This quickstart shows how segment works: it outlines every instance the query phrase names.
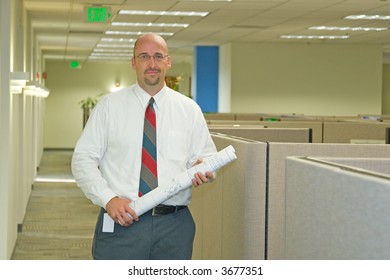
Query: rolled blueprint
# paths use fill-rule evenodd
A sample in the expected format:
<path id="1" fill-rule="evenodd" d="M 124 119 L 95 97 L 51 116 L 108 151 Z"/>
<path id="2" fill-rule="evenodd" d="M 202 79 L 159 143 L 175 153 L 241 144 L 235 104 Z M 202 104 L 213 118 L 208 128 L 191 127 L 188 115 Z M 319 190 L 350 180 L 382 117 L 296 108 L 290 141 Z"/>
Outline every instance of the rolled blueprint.
<path id="1" fill-rule="evenodd" d="M 206 173 L 207 171 L 214 172 L 228 164 L 236 159 L 235 149 L 230 145 L 212 156 L 205 158 L 202 163 L 194 166 L 178 175 L 173 179 L 171 184 L 166 186 L 159 186 L 136 200 L 132 201 L 129 205 L 136 213 L 139 216 L 150 210 L 174 195 L 183 190 L 192 186 L 192 179 L 197 171 L 198 172 Z"/>

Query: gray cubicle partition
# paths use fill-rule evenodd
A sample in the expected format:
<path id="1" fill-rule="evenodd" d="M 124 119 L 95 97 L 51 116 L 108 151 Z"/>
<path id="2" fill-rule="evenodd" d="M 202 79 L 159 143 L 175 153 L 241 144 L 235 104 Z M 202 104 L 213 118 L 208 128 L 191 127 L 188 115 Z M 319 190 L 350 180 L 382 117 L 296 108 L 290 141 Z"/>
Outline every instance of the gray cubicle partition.
<path id="1" fill-rule="evenodd" d="M 390 174 L 390 161 L 386 158 L 335 158 L 321 157 L 322 160 L 325 160 L 331 163 L 333 163 L 341 165 L 346 165 L 347 167 L 346 168 L 352 167 L 356 169 L 360 169 L 367 170 L 374 173 Z"/>
<path id="2" fill-rule="evenodd" d="M 323 122 L 323 143 L 368 143 L 377 144 L 381 143 L 386 144 L 386 129 L 390 125 L 387 123 L 376 122 L 370 121 L 363 121 L 359 122 L 353 121 L 345 122 Z"/>
<path id="3" fill-rule="evenodd" d="M 289 157 L 286 161 L 286 259 L 320 260 L 386 260 L 390 259 L 390 164 L 390 159 L 345 159 L 336 160 L 311 157 L 307 158 L 295 157 Z"/>
<path id="4" fill-rule="evenodd" d="M 315 143 L 322 143 L 323 137 L 323 123 L 320 121 L 295 121 L 291 120 L 293 121 L 278 121 L 274 122 L 270 121 L 263 121 L 259 123 L 265 127 L 270 128 L 310 128 L 312 132 L 312 142 Z M 283 141 L 286 142 L 290 142 L 288 141 Z"/>
<path id="5" fill-rule="evenodd" d="M 258 120 L 256 121 L 262 120 L 263 114 L 259 113 L 236 113 L 236 120 Z"/>
<path id="6" fill-rule="evenodd" d="M 220 119 L 207 119 L 210 129 L 219 129 L 218 132 L 231 134 L 231 131 L 221 131 L 223 125 L 224 129 L 233 127 L 258 126 L 258 128 L 310 128 L 312 133 L 312 143 L 335 143 L 382 144 L 389 143 L 388 131 L 390 123 L 385 120 L 381 122 L 355 119 L 348 119 L 346 116 L 345 119 L 314 119 L 306 118 L 299 120 L 295 118 L 279 121 L 268 121 L 245 119 L 246 118 L 236 119 L 233 118 L 229 119 L 220 117 Z M 282 141 L 278 138 L 275 140 L 270 139 L 263 140 L 266 138 L 271 138 L 267 135 L 254 139 L 262 141 L 285 142 L 307 142 L 300 139 L 296 141 Z M 233 133 L 240 133 L 239 136 L 251 139 L 256 136 L 247 133 L 243 134 L 239 131 Z"/>
<path id="7" fill-rule="evenodd" d="M 248 120 L 244 119 L 236 120 L 218 120 L 210 119 L 212 120 L 207 120 L 207 123 L 212 126 L 234 126 L 249 125 L 256 126 L 259 128 L 263 128 L 262 121 L 258 120 Z"/>
<path id="8" fill-rule="evenodd" d="M 313 143 L 309 144 L 301 143 L 268 143 L 268 193 L 267 197 L 268 213 L 267 218 L 266 259 L 286 259 L 285 250 L 285 217 L 286 213 L 285 204 L 285 161 L 288 156 L 310 156 L 331 157 L 364 158 L 390 158 L 390 145 L 373 144 L 369 145 L 365 144 L 329 144 Z"/>
<path id="9" fill-rule="evenodd" d="M 228 127 L 240 127 L 238 126 L 246 127 L 250 126 L 260 128 L 310 128 L 312 135 L 312 143 L 322 143 L 323 139 L 323 121 L 259 121 L 239 119 L 233 121 L 229 120 L 209 120 L 208 123 L 210 127 L 218 126 L 217 127 L 223 126 Z M 285 140 L 283 142 L 290 142 L 292 141 Z M 279 140 L 273 142 L 282 142 Z"/>
<path id="10" fill-rule="evenodd" d="M 236 118 L 236 114 L 234 113 L 204 113 L 204 116 L 206 120 L 235 120 Z"/>
<path id="11" fill-rule="evenodd" d="M 312 142 L 312 130 L 309 128 L 267 128 L 252 126 L 244 126 L 246 125 L 238 126 L 217 126 L 209 125 L 210 132 L 213 132 L 237 136 L 258 141 L 267 142 L 285 142 L 304 143 L 308 143 Z"/>
<path id="12" fill-rule="evenodd" d="M 211 135 L 219 151 L 229 145 L 234 146 L 238 159 L 217 172 L 217 177 L 213 182 L 193 189 L 193 196 L 190 206 L 196 225 L 196 233 L 194 245 L 193 259 L 264 259 L 265 243 L 265 205 L 266 173 L 266 143 L 220 134 Z"/>

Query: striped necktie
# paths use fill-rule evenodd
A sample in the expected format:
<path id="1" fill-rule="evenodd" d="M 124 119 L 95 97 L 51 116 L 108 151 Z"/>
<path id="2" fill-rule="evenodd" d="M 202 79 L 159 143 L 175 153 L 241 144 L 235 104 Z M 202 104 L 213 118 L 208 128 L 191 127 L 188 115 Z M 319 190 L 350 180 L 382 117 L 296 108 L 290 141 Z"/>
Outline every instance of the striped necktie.
<path id="1" fill-rule="evenodd" d="M 156 117 L 153 105 L 155 99 L 151 98 L 145 112 L 144 127 L 143 139 L 142 152 L 142 161 L 140 178 L 139 197 L 143 195 L 157 187 L 157 165 L 156 132 Z"/>

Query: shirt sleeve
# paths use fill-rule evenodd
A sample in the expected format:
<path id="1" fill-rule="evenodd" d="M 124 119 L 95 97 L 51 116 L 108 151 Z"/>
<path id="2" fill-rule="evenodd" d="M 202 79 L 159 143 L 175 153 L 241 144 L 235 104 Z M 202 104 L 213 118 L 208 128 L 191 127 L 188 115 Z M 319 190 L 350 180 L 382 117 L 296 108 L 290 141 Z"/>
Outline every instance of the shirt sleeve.
<path id="1" fill-rule="evenodd" d="M 192 139 L 191 143 L 192 155 L 189 164 L 186 168 L 190 168 L 198 159 L 202 159 L 206 157 L 214 155 L 217 151 L 216 147 L 213 141 L 211 136 L 205 119 L 201 110 L 198 106 L 195 114 L 194 123 L 192 133 Z"/>
<path id="2" fill-rule="evenodd" d="M 109 200 L 117 195 L 111 190 L 99 169 L 99 165 L 107 148 L 108 114 L 107 104 L 102 99 L 94 109 L 75 147 L 74 153 L 73 153 L 71 166 L 73 175 L 77 184 L 87 197 L 95 204 L 105 208 Z"/>

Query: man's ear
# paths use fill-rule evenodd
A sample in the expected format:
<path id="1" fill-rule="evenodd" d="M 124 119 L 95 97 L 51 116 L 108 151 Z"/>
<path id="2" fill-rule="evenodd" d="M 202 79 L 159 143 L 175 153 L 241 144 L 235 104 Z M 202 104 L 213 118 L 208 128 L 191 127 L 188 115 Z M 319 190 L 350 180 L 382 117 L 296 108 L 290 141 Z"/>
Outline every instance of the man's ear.
<path id="1" fill-rule="evenodd" d="M 167 69 L 170 69 L 171 67 L 171 58 L 169 55 L 167 58 Z"/>
<path id="2" fill-rule="evenodd" d="M 131 60 L 132 68 L 135 69 L 135 57 L 133 56 Z"/>

